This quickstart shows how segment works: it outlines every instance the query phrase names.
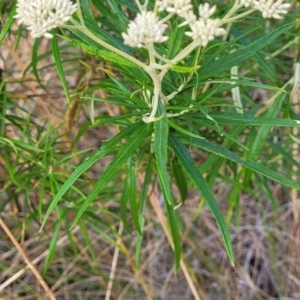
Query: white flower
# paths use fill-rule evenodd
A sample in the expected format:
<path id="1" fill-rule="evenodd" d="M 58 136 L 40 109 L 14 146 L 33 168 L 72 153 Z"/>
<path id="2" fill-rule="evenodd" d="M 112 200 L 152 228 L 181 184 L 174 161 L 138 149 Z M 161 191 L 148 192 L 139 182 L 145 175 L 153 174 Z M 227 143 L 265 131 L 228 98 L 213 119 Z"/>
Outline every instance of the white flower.
<path id="1" fill-rule="evenodd" d="M 216 9 L 216 6 L 210 7 L 208 3 L 199 5 L 199 19 L 193 22 L 188 23 L 191 29 L 191 31 L 184 33 L 189 36 L 201 46 L 206 47 L 209 41 L 213 40 L 217 36 L 224 35 L 226 32 L 224 28 L 220 28 L 220 19 L 209 19 L 214 13 Z"/>
<path id="2" fill-rule="evenodd" d="M 158 7 L 158 11 L 162 11 L 166 10 L 174 5 L 173 4 L 174 1 L 170 0 L 163 0 L 161 1 L 156 1 L 156 3 Z"/>
<path id="3" fill-rule="evenodd" d="M 192 39 L 199 42 L 199 45 L 206 47 L 209 41 L 213 40 L 216 36 L 224 35 L 226 33 L 225 29 L 219 27 L 220 20 L 218 19 L 208 19 L 206 20 L 202 19 L 197 20 L 194 24 L 190 24 L 191 32 L 186 32 L 186 35 L 192 37 Z"/>
<path id="4" fill-rule="evenodd" d="M 192 10 L 192 7 L 191 0 L 160 0 L 162 1 L 157 1 L 158 9 L 160 11 L 166 10 L 167 12 L 176 14 L 182 17 L 183 17 Z"/>
<path id="5" fill-rule="evenodd" d="M 161 22 L 158 18 L 154 12 L 146 11 L 137 14 L 136 18 L 130 22 L 128 28 L 127 33 L 122 33 L 123 39 L 124 39 L 124 43 L 132 47 L 138 47 L 140 48 L 147 45 L 155 43 L 160 43 L 164 42 L 169 39 L 167 36 L 163 36 L 164 31 L 167 27 L 167 25 Z"/>
<path id="6" fill-rule="evenodd" d="M 181 16 L 186 20 L 178 26 L 180 26 L 180 27 L 185 25 L 195 23 L 197 21 L 197 17 L 196 16 L 193 12 L 194 11 L 190 11 L 184 14 L 184 16 Z"/>
<path id="7" fill-rule="evenodd" d="M 205 20 L 209 19 L 211 15 L 212 16 L 216 10 L 216 6 L 214 6 L 210 8 L 209 4 L 207 3 L 203 4 L 204 5 L 200 4 L 199 7 L 199 14 L 200 18 L 204 19 Z"/>
<path id="8" fill-rule="evenodd" d="M 62 25 L 69 20 L 71 16 L 77 9 L 77 5 L 68 0 L 17 0 L 17 9 L 15 17 L 18 19 L 18 24 L 24 24 L 27 29 L 31 31 L 31 34 L 33 38 L 44 36 L 50 38 L 53 36 L 48 32 L 52 29 L 58 27 Z"/>
<path id="9" fill-rule="evenodd" d="M 247 8 L 251 6 L 252 6 L 254 1 L 252 0 L 241 0 L 240 3 L 241 1 L 241 5 L 242 3 L 244 7 L 245 6 Z"/>
<path id="10" fill-rule="evenodd" d="M 253 0 L 253 7 L 258 10 L 261 11 L 264 18 L 271 18 L 280 19 L 283 17 L 279 14 L 286 14 L 291 5 L 292 4 L 287 3 L 283 3 L 283 1 L 281 0 L 261 0 L 257 1 Z"/>

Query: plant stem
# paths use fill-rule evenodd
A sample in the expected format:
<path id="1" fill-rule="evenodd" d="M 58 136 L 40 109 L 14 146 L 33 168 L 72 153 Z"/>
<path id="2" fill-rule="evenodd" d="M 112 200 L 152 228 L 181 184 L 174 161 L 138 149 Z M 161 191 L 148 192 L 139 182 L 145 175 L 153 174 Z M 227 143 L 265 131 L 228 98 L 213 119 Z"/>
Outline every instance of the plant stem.
<path id="1" fill-rule="evenodd" d="M 156 65 L 154 53 L 155 52 L 151 51 L 151 46 L 149 49 L 149 58 L 150 62 L 149 65 L 146 70 L 147 72 L 150 76 L 153 82 L 154 86 L 153 96 L 152 101 L 152 110 L 149 116 L 144 117 L 143 119 L 145 123 L 149 123 L 155 121 L 156 119 L 156 114 L 160 98 L 161 90 L 161 85 L 162 79 L 156 72 Z"/>
<path id="2" fill-rule="evenodd" d="M 240 1 L 235 1 L 235 4 L 234 5 L 224 17 L 222 18 L 223 20 L 228 19 L 239 9 L 244 6 L 242 5 L 244 4 L 239 3 L 241 4 L 237 3 Z"/>
<path id="3" fill-rule="evenodd" d="M 225 18 L 226 16 L 220 21 L 220 26 L 222 26 L 222 25 L 227 23 L 231 23 L 244 17 L 254 12 L 255 10 L 256 9 L 251 9 L 247 11 L 231 18 Z"/>
<path id="4" fill-rule="evenodd" d="M 118 49 L 104 41 L 99 38 L 87 29 L 86 27 L 82 26 L 73 19 L 71 19 L 72 23 L 76 26 L 77 26 L 79 31 L 83 33 L 97 43 L 107 49 L 118 54 L 127 59 L 131 61 L 142 68 L 146 70 L 147 66 L 147 65 L 128 54 Z"/>
<path id="5" fill-rule="evenodd" d="M 181 60 L 190 54 L 196 47 L 200 46 L 199 43 L 200 42 L 194 41 L 187 46 L 171 60 L 172 65 L 175 65 Z"/>

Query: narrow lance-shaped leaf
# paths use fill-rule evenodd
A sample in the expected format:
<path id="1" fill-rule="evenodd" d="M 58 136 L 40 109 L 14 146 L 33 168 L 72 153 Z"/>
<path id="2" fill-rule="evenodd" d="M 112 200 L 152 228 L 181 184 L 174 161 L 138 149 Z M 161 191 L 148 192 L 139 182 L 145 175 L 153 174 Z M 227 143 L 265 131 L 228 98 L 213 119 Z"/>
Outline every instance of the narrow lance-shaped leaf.
<path id="1" fill-rule="evenodd" d="M 167 169 L 167 163 L 168 159 L 167 155 L 168 145 L 168 137 L 169 129 L 168 120 L 164 112 L 164 107 L 163 109 L 161 102 L 159 105 L 158 114 L 159 114 L 164 116 L 154 123 L 154 139 L 153 146 L 157 171 L 159 178 L 161 187 L 166 198 L 165 200 L 170 204 L 172 203 L 172 195 L 170 186 L 170 182 L 169 175 Z"/>
<path id="2" fill-rule="evenodd" d="M 137 235 L 135 258 L 136 268 L 139 269 L 141 260 L 141 255 L 143 240 L 144 229 L 145 221 L 145 216 L 144 218 L 145 213 L 146 205 L 148 198 L 148 188 L 150 184 L 151 180 L 152 170 L 152 160 L 150 156 L 150 160 L 148 163 L 147 169 L 145 173 L 144 180 L 141 192 L 139 207 L 139 221 L 141 233 Z"/>
<path id="3" fill-rule="evenodd" d="M 16 4 L 12 9 L 9 15 L 9 16 L 5 22 L 0 34 L 0 44 L 1 42 L 4 38 L 9 30 L 15 19 L 14 20 L 14 16 L 16 11 Z"/>
<path id="4" fill-rule="evenodd" d="M 258 173 L 280 183 L 281 184 L 289 186 L 296 189 L 300 190 L 300 183 L 291 179 L 290 179 L 283 175 L 266 167 L 263 165 L 254 161 L 247 161 L 240 158 L 239 156 L 217 144 L 203 140 L 194 139 L 190 139 L 189 142 L 192 145 L 203 150 L 211 152 L 217 155 L 235 162 L 247 167 L 253 171 Z"/>
<path id="5" fill-rule="evenodd" d="M 212 76 L 216 74 L 219 74 L 239 64 L 253 56 L 259 51 L 274 41 L 278 37 L 282 34 L 291 29 L 295 25 L 294 21 L 293 23 L 286 24 L 266 34 L 249 45 L 241 49 L 224 56 L 223 56 L 216 60 L 202 66 L 198 73 L 200 79 L 204 79 Z"/>
<path id="6" fill-rule="evenodd" d="M 261 117 L 256 117 L 253 115 L 246 113 L 242 115 L 237 113 L 228 112 L 216 113 L 212 112 L 210 115 L 217 123 L 227 125 L 244 125 L 257 126 L 255 125 L 262 126 L 269 126 L 296 127 L 300 127 L 300 120 L 284 119 L 279 118 Z M 197 121 L 205 120 L 206 118 L 205 116 L 201 116 L 197 115 Z M 191 118 L 195 118 L 192 115 Z"/>
<path id="7" fill-rule="evenodd" d="M 182 203 L 186 200 L 188 192 L 188 189 L 186 180 L 185 175 L 183 172 L 182 166 L 180 165 L 177 157 L 175 157 L 172 162 L 172 171 L 175 181 L 180 193 Z"/>
<path id="8" fill-rule="evenodd" d="M 249 146 L 250 150 L 249 152 L 245 153 L 246 160 L 250 160 L 255 161 L 258 159 L 259 155 L 262 151 L 272 126 L 262 126 L 257 130 L 256 128 L 252 128 L 248 136 L 250 139 L 246 142 Z M 276 117 L 280 111 L 283 102 L 286 96 L 285 94 L 281 94 L 276 100 L 274 104 L 270 107 L 266 113 L 266 117 Z M 244 187 L 248 186 L 252 176 L 252 169 L 244 169 L 244 172 L 240 176 L 244 178 L 243 183 Z M 254 139 L 250 137 L 253 135 Z"/>
<path id="9" fill-rule="evenodd" d="M 65 36 L 63 36 L 64 39 L 69 41 L 70 42 L 75 46 L 81 49 L 91 55 L 96 56 L 102 58 L 107 61 L 115 63 L 122 66 L 126 66 L 134 68 L 139 68 L 139 66 L 127 59 L 118 54 L 115 53 L 111 51 L 99 49 L 91 44 L 86 44 L 86 43 L 76 39 Z"/>
<path id="10" fill-rule="evenodd" d="M 81 0 L 80 2 L 82 14 L 84 15 L 85 19 L 89 20 L 92 23 L 96 23 L 95 16 L 94 18 L 93 10 L 91 5 L 91 1 L 89 0 Z"/>
<path id="11" fill-rule="evenodd" d="M 169 134 L 169 139 L 170 145 L 181 164 L 190 178 L 197 188 L 206 202 L 211 211 L 214 216 L 222 235 L 229 258 L 232 264 L 234 265 L 234 256 L 231 242 L 228 230 L 223 216 L 216 200 L 213 194 L 203 176 L 199 170 L 198 167 L 185 146 L 174 134 Z"/>
<path id="12" fill-rule="evenodd" d="M 165 114 L 164 108 L 161 103 L 159 103 L 158 114 L 164 116 L 154 123 L 154 138 L 153 147 L 155 156 L 157 171 L 161 188 L 163 192 L 164 197 L 166 204 L 167 215 L 170 227 L 172 237 L 174 245 L 175 261 L 176 271 L 179 267 L 181 253 L 180 238 L 179 232 L 178 223 L 179 222 L 177 213 L 174 208 L 174 201 L 173 196 L 171 190 L 170 180 L 168 172 L 167 164 L 168 158 L 167 154 L 168 152 L 168 139 L 169 129 L 168 120 Z"/>
<path id="13" fill-rule="evenodd" d="M 71 229 L 75 225 L 78 220 L 82 215 L 90 204 L 94 199 L 101 191 L 104 187 L 112 178 L 121 167 L 132 154 L 141 144 L 145 142 L 146 138 L 151 134 L 149 130 L 150 126 L 144 124 L 136 129 L 128 139 L 127 142 L 123 144 L 114 160 L 109 164 L 91 192 L 80 208 L 71 226 Z"/>
<path id="14" fill-rule="evenodd" d="M 167 213 L 167 216 L 170 228 L 173 241 L 174 250 L 175 256 L 175 269 L 178 270 L 180 264 L 181 254 L 181 244 L 179 226 L 178 226 L 180 221 L 178 215 L 178 211 L 174 209 L 174 204 L 169 204 L 166 200 L 165 205 Z"/>
<path id="15" fill-rule="evenodd" d="M 126 164 L 127 170 L 127 179 L 126 177 L 128 192 L 127 190 L 127 195 L 129 198 L 131 214 L 133 222 L 139 234 L 140 233 L 141 235 L 141 231 L 139 221 L 139 208 L 137 202 L 137 189 L 136 180 L 137 182 L 136 173 L 136 168 L 135 153 L 133 153 L 128 159 Z"/>
<path id="16" fill-rule="evenodd" d="M 51 45 L 52 43 L 52 52 L 54 59 L 56 67 L 61 83 L 66 96 L 67 100 L 69 104 L 71 103 L 69 91 L 67 82 L 65 76 L 60 57 L 59 48 L 57 38 L 54 33 L 52 40 Z"/>

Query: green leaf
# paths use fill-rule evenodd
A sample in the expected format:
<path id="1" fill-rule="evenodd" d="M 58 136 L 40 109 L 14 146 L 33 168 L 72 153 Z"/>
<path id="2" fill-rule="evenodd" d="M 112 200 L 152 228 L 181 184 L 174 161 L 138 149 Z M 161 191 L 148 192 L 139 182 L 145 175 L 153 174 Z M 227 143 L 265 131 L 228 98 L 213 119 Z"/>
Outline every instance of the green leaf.
<path id="1" fill-rule="evenodd" d="M 137 237 L 136 246 L 135 256 L 136 268 L 139 269 L 141 260 L 141 255 L 143 239 L 145 220 L 145 214 L 146 206 L 148 198 L 148 189 L 151 183 L 152 167 L 152 157 L 150 157 L 150 160 L 147 167 L 146 173 L 144 177 L 144 181 L 142 187 L 139 209 L 139 219 L 140 229 L 141 233 L 138 233 Z"/>
<path id="2" fill-rule="evenodd" d="M 131 214 L 133 223 L 135 226 L 139 234 L 140 233 L 141 235 L 141 231 L 139 221 L 139 208 L 137 202 L 137 186 L 136 181 L 137 183 L 136 168 L 136 162 L 135 153 L 128 158 L 126 165 L 127 169 L 126 187 L 127 185 L 127 195 L 129 198 Z"/>
<path id="3" fill-rule="evenodd" d="M 46 273 L 48 269 L 51 265 L 55 257 L 57 245 L 57 243 L 59 236 L 59 232 L 60 234 L 62 220 L 58 220 L 60 221 L 56 221 L 54 231 L 51 231 L 51 238 L 50 243 L 48 247 L 48 253 L 44 261 L 43 268 L 43 273 Z"/>
<path id="4" fill-rule="evenodd" d="M 40 79 L 39 72 L 38 74 L 37 64 L 39 60 L 39 58 L 38 49 L 41 43 L 42 39 L 41 38 L 37 38 L 39 39 L 36 39 L 33 45 L 32 52 L 32 57 L 31 61 L 32 69 L 34 75 L 40 86 L 45 90 L 47 90 L 46 89 L 42 83 Z"/>
<path id="5" fill-rule="evenodd" d="M 180 193 L 182 204 L 186 200 L 188 192 L 187 182 L 186 181 L 185 174 L 184 174 L 182 166 L 179 163 L 179 161 L 177 157 L 175 157 L 172 161 L 172 171 L 175 181 Z"/>
<path id="6" fill-rule="evenodd" d="M 257 161 L 259 155 L 262 151 L 272 126 L 262 126 L 257 130 L 256 128 L 252 128 L 249 134 L 247 143 L 249 147 L 250 151 L 244 157 L 248 160 Z M 266 117 L 276 117 L 280 111 L 283 102 L 286 96 L 285 94 L 281 94 L 276 100 L 272 106 L 270 107 L 266 113 Z M 244 179 L 243 181 L 244 187 L 248 186 L 252 175 L 252 170 L 246 169 L 241 175 Z"/>
<path id="7" fill-rule="evenodd" d="M 180 23 L 182 19 L 181 18 L 177 18 L 172 25 L 172 27 L 171 34 L 169 39 L 168 46 L 167 58 L 171 59 L 175 57 L 179 52 L 182 47 L 182 41 L 185 36 L 185 30 L 184 26 L 178 26 Z"/>
<path id="8" fill-rule="evenodd" d="M 240 64 L 244 61 L 255 55 L 259 51 L 271 43 L 282 34 L 286 32 L 292 28 L 296 24 L 294 22 L 282 26 L 266 34 L 249 45 L 243 48 L 233 52 L 227 55 L 223 56 L 216 60 L 203 65 L 198 72 L 199 79 L 203 80 L 203 79 L 211 77 L 221 73 L 230 69 L 234 66 L 236 66 Z"/>
<path id="9" fill-rule="evenodd" d="M 257 130 L 254 128 L 252 129 L 256 131 L 255 134 L 255 139 L 249 145 L 250 152 L 247 153 L 247 158 L 251 159 L 252 160 L 256 160 L 261 152 L 265 144 L 265 142 L 269 134 L 271 127 L 272 126 L 262 126 Z M 279 113 L 281 109 L 281 107 L 286 96 L 285 94 L 281 94 L 274 102 L 274 104 L 270 107 L 266 113 L 266 117 L 275 118 Z"/>
<path id="10" fill-rule="evenodd" d="M 197 135 L 189 131 L 184 129 L 175 123 L 173 122 L 169 119 L 168 122 L 171 127 L 184 134 L 191 137 L 202 139 L 203 139 L 205 138 L 199 135 Z"/>
<path id="11" fill-rule="evenodd" d="M 190 67 L 181 66 L 177 65 L 170 67 L 171 70 L 179 73 L 190 73 L 194 72 L 200 68 L 200 66 L 198 65 Z"/>
<path id="12" fill-rule="evenodd" d="M 170 228 L 173 241 L 173 248 L 175 256 L 175 269 L 178 270 L 179 268 L 181 256 L 181 246 L 180 231 L 179 227 L 180 221 L 178 214 L 178 211 L 174 209 L 174 206 L 165 201 L 165 206 L 167 214 L 167 216 Z"/>
<path id="13" fill-rule="evenodd" d="M 71 228 L 73 227 L 85 211 L 90 204 L 94 199 L 99 194 L 106 184 L 107 184 L 126 161 L 142 143 L 144 143 L 145 139 L 150 135 L 149 126 L 143 123 L 139 128 L 136 129 L 128 139 L 126 143 L 123 144 L 113 161 L 110 163 L 103 173 L 101 177 L 97 182 L 95 186 L 82 205 L 77 213 L 71 226 Z"/>
<path id="14" fill-rule="evenodd" d="M 299 170 L 300 168 L 300 163 L 297 161 L 292 157 L 290 152 L 288 152 L 289 150 L 289 148 L 284 149 L 282 145 L 279 143 L 275 143 L 271 140 L 267 140 L 268 145 L 272 148 L 274 152 L 281 155 L 283 159 L 298 167 Z"/>
<path id="15" fill-rule="evenodd" d="M 108 3 L 111 9 L 110 8 L 111 12 L 115 15 L 115 19 L 117 20 L 118 27 L 119 25 L 125 32 L 125 28 L 127 28 L 128 24 L 128 19 L 124 13 L 121 6 L 120 7 L 119 1 L 117 1 L 107 0 Z"/>
<path id="16" fill-rule="evenodd" d="M 131 51 L 130 47 L 126 46 L 121 39 L 116 38 L 105 30 L 100 27 L 96 24 L 92 23 L 87 20 L 85 20 L 85 25 L 89 31 L 99 38 L 113 46 L 127 53 L 130 53 Z M 75 29 L 70 28 L 68 29 L 72 32 L 87 44 L 90 45 L 94 45 L 95 47 L 99 47 L 99 45 L 94 41 L 83 33 Z"/>
<path id="17" fill-rule="evenodd" d="M 16 10 L 16 5 L 14 5 L 14 6 L 9 15 L 9 16 L 5 22 L 4 27 L 2 29 L 0 33 L 0 44 L 4 38 L 9 30 L 15 19 L 14 18 Z"/>
<path id="18" fill-rule="evenodd" d="M 61 36 L 70 42 L 75 46 L 81 49 L 91 55 L 99 57 L 104 59 L 104 60 L 112 62 L 117 64 L 121 66 L 125 66 L 134 68 L 138 68 L 140 67 L 129 60 L 125 58 L 120 55 L 113 52 L 107 50 L 103 50 L 99 49 L 92 45 L 91 44 L 89 45 L 84 42 L 65 36 Z"/>
<path id="19" fill-rule="evenodd" d="M 9 139 L 11 138 L 0 137 L 0 144 L 2 143 L 10 146 L 15 150 L 13 151 L 17 152 L 17 148 L 20 148 L 29 152 L 35 152 L 42 153 L 46 151 L 43 149 L 39 149 L 38 147 L 30 145 L 28 142 L 24 142 L 19 140 Z"/>
<path id="20" fill-rule="evenodd" d="M 123 99 L 119 97 L 112 97 L 112 96 L 108 98 L 86 97 L 81 97 L 81 99 L 84 99 L 94 101 L 98 101 L 115 105 L 120 106 L 137 109 L 141 110 L 144 109 L 145 111 L 145 112 L 149 110 L 149 108 L 144 101 L 143 105 L 137 104 L 137 103 L 132 101 L 130 102 L 131 99 L 129 98 L 125 98 Z"/>
<path id="21" fill-rule="evenodd" d="M 120 216 L 126 230 L 129 231 L 130 231 L 130 228 L 128 222 L 127 205 L 129 197 L 128 194 L 129 189 L 128 187 L 128 183 L 129 182 L 125 181 L 123 188 L 121 199 L 120 212 Z"/>
<path id="22" fill-rule="evenodd" d="M 217 123 L 227 125 L 249 125 L 254 126 L 258 125 L 263 126 L 272 126 L 295 127 L 300 127 L 300 120 L 283 119 L 279 118 L 261 117 L 255 117 L 254 115 L 246 113 L 242 115 L 237 113 L 227 112 L 221 112 L 223 113 L 215 112 L 211 112 L 209 116 L 213 118 Z M 204 116 L 200 116 L 197 114 L 194 119 L 201 120 L 208 120 Z M 190 114 L 190 118 L 194 118 L 193 114 Z"/>
<path id="23" fill-rule="evenodd" d="M 52 52 L 56 67 L 61 83 L 66 96 L 67 100 L 70 106 L 71 101 L 69 92 L 68 88 L 68 84 L 65 77 L 64 72 L 62 65 L 62 63 L 60 57 L 59 48 L 57 38 L 54 33 L 52 40 L 51 38 Z"/>
<path id="24" fill-rule="evenodd" d="M 85 161 L 79 166 L 76 169 L 68 178 L 52 200 L 48 209 L 43 219 L 40 231 L 42 229 L 51 213 L 56 206 L 59 201 L 66 192 L 81 175 L 87 170 L 95 163 L 108 154 L 113 151 L 120 142 L 129 135 L 140 127 L 144 122 L 140 121 L 124 129 L 118 134 L 104 145 L 87 160 Z"/>
<path id="25" fill-rule="evenodd" d="M 179 221 L 178 219 L 178 215 L 174 208 L 174 200 L 171 189 L 170 180 L 168 172 L 167 164 L 168 158 L 167 151 L 168 153 L 168 137 L 169 131 L 168 120 L 164 111 L 164 109 L 161 103 L 159 103 L 158 111 L 158 115 L 164 116 L 154 123 L 154 133 L 153 150 L 154 150 L 156 166 L 160 184 L 164 197 L 165 201 L 167 214 L 174 246 L 175 260 L 176 271 L 179 267 L 181 254 L 180 237 L 178 225 Z"/>
<path id="26" fill-rule="evenodd" d="M 90 0 L 81 0 L 80 2 L 82 14 L 83 14 L 83 17 L 91 22 L 96 23 L 96 21 L 93 12 Z"/>
<path id="27" fill-rule="evenodd" d="M 167 169 L 167 163 L 168 159 L 167 155 L 168 145 L 168 135 L 169 131 L 168 120 L 165 114 L 161 103 L 160 102 L 158 111 L 158 115 L 162 115 L 164 116 L 154 123 L 154 136 L 153 147 L 158 176 L 160 181 L 160 185 L 164 194 L 166 200 L 169 204 L 173 203 L 173 198 L 171 190 L 170 183 L 169 175 Z"/>
<path id="28" fill-rule="evenodd" d="M 213 194 L 200 171 L 199 171 L 198 167 L 185 146 L 176 136 L 170 133 L 169 138 L 170 145 L 179 161 L 191 180 L 197 188 L 202 195 L 215 218 L 221 232 L 230 261 L 234 266 L 234 256 L 231 242 L 228 230 L 223 216 L 216 200 Z"/>
<path id="29" fill-rule="evenodd" d="M 294 181 L 281 174 L 270 169 L 254 161 L 246 161 L 244 160 L 234 153 L 226 149 L 215 143 L 202 140 L 194 139 L 190 139 L 189 144 L 206 151 L 211 152 L 217 155 L 235 162 L 245 166 L 250 169 L 260 174 L 280 183 L 281 184 L 289 186 L 296 189 L 300 190 L 300 183 Z"/>

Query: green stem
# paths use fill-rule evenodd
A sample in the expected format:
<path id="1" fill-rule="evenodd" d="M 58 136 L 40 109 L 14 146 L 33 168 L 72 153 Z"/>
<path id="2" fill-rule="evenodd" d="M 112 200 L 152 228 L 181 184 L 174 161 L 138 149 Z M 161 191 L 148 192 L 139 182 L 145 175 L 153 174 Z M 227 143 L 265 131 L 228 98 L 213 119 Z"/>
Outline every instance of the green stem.
<path id="1" fill-rule="evenodd" d="M 147 47 L 149 52 L 149 65 L 146 70 L 147 72 L 150 76 L 153 82 L 154 86 L 153 96 L 152 101 L 152 106 L 151 104 L 152 109 L 150 115 L 143 118 L 144 122 L 148 123 L 152 122 L 156 120 L 156 115 L 158 107 L 161 91 L 161 84 L 162 80 L 156 72 L 156 64 L 153 45 L 147 45 L 150 47 Z"/>
<path id="2" fill-rule="evenodd" d="M 139 0 L 135 0 L 136 4 L 138 7 L 141 13 L 143 11 L 143 7 L 140 2 Z"/>
<path id="3" fill-rule="evenodd" d="M 159 59 L 160 60 L 166 64 L 164 65 L 163 65 L 155 63 L 156 68 L 162 70 L 170 67 L 171 65 L 172 67 L 172 61 L 162 56 L 158 53 L 156 51 L 153 44 L 148 44 L 150 45 L 146 45 L 147 48 L 149 52 L 151 51 L 155 57 Z"/>
<path id="4" fill-rule="evenodd" d="M 243 4 L 238 4 L 239 1 L 235 1 L 235 4 L 234 5 L 229 11 L 222 19 L 224 20 L 225 19 L 229 19 L 236 11 L 242 7 L 243 7 Z"/>
<path id="5" fill-rule="evenodd" d="M 81 1 L 77 0 L 77 14 L 80 20 L 81 25 L 84 26 L 84 20 L 82 14 L 81 5 L 80 7 L 80 2 Z"/>
<path id="6" fill-rule="evenodd" d="M 149 68 L 148 73 L 151 77 L 153 81 L 154 86 L 154 90 L 153 92 L 154 94 L 152 100 L 152 109 L 150 115 L 143 118 L 143 121 L 146 123 L 154 122 L 156 119 L 156 115 L 160 98 L 161 90 L 161 81 L 159 77 L 155 72 L 155 70 L 153 67 L 151 71 Z"/>
<path id="7" fill-rule="evenodd" d="M 71 19 L 72 23 L 76 26 L 77 26 L 79 31 L 80 31 L 97 43 L 102 46 L 109 50 L 118 54 L 127 59 L 131 61 L 142 68 L 146 70 L 148 66 L 135 58 L 124 52 L 118 49 L 104 41 L 99 38 L 91 32 L 85 27 L 82 26 L 73 19 Z"/>
<path id="8" fill-rule="evenodd" d="M 255 10 L 256 9 L 251 9 L 247 11 L 231 18 L 226 18 L 224 17 L 220 22 L 220 26 L 222 26 L 222 25 L 227 23 L 231 23 L 244 17 L 254 12 Z"/>
<path id="9" fill-rule="evenodd" d="M 200 46 L 199 43 L 200 42 L 194 41 L 187 46 L 171 60 L 172 65 L 175 65 L 181 60 L 190 54 L 196 47 Z"/>
<path id="10" fill-rule="evenodd" d="M 166 22 L 174 16 L 174 13 L 170 13 L 170 14 L 166 16 L 166 17 L 159 21 L 162 23 L 165 23 Z"/>

